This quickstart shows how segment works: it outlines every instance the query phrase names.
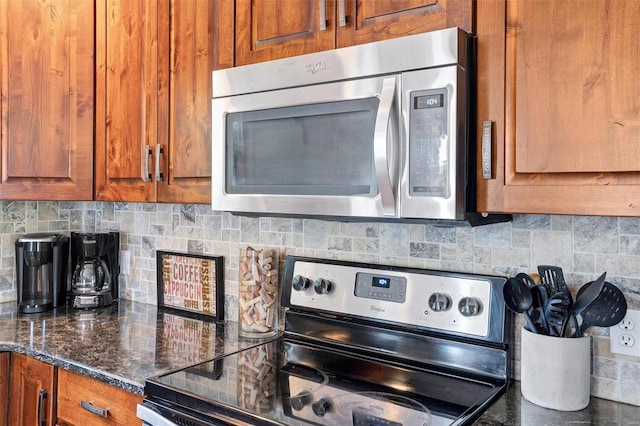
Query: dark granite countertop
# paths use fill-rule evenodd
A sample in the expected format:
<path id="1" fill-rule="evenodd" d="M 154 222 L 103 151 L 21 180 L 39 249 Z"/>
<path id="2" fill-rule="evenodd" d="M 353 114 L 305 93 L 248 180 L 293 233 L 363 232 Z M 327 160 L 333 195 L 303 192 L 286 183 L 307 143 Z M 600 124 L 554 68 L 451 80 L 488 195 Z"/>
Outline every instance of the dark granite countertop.
<path id="1" fill-rule="evenodd" d="M 500 399 L 490 406 L 474 424 L 482 426 L 507 425 L 554 426 L 564 426 L 580 424 L 593 425 L 640 425 L 640 407 L 625 404 L 603 399 L 591 397 L 589 407 L 579 411 L 566 412 L 543 408 L 526 400 L 521 394 L 519 382 L 515 382 Z"/>
<path id="2" fill-rule="evenodd" d="M 238 339 L 237 323 L 216 323 L 187 318 L 165 312 L 158 315 L 157 306 L 122 300 L 110 307 L 87 311 L 81 311 L 63 308 L 40 314 L 19 314 L 15 303 L 0 303 L 0 351 L 11 351 L 21 353 L 65 369 L 85 375 L 137 394 L 142 394 L 145 380 L 151 377 L 206 361 L 254 345 L 258 341 Z"/>
<path id="3" fill-rule="evenodd" d="M 19 352 L 65 369 L 91 377 L 137 394 L 143 394 L 144 382 L 149 378 L 229 354 L 256 344 L 261 341 L 239 339 L 235 322 L 216 323 L 193 319 L 165 312 L 159 314 L 156 306 L 123 300 L 110 307 L 91 311 L 60 309 L 42 314 L 18 314 L 15 302 L 0 304 L 0 351 Z M 479 425 L 562 425 L 585 424 L 610 425 L 640 425 L 640 407 L 615 402 L 592 397 L 590 404 L 586 409 L 574 412 L 562 412 L 543 408 L 530 403 L 521 396 L 519 382 L 515 382 L 500 399 L 490 406 L 474 424 Z"/>

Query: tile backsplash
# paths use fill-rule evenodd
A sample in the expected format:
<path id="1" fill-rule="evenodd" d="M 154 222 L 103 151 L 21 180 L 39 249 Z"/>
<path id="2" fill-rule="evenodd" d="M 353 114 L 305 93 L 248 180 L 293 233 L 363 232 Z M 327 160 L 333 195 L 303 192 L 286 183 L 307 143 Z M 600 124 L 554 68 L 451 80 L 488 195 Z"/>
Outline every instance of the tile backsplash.
<path id="1" fill-rule="evenodd" d="M 538 264 L 556 264 L 564 269 L 567 282 L 574 290 L 607 270 L 607 278 L 624 292 L 630 308 L 640 309 L 640 218 L 532 215 L 515 215 L 512 222 L 476 227 L 445 227 L 427 224 L 369 223 L 348 223 L 310 219 L 268 218 L 249 218 L 213 211 L 205 205 L 153 204 L 92 202 L 1 202 L 0 235 L 0 302 L 16 301 L 14 242 L 23 233 L 52 231 L 56 232 L 85 231 L 90 232 L 121 231 L 121 249 L 130 252 L 129 275 L 121 275 L 121 298 L 156 304 L 156 282 L 155 253 L 157 249 L 225 256 L 225 317 L 234 321 L 237 317 L 236 304 L 239 247 L 248 245 L 278 248 L 282 258 L 290 254 L 506 276 L 512 276 L 519 272 L 534 272 Z M 595 366 L 592 382 L 592 395 L 640 406 L 640 358 L 610 354 L 607 329 L 593 327 Z M 515 375 L 519 370 L 519 331 L 513 335 Z M 516 325 L 523 325 L 522 318 L 518 317 Z"/>

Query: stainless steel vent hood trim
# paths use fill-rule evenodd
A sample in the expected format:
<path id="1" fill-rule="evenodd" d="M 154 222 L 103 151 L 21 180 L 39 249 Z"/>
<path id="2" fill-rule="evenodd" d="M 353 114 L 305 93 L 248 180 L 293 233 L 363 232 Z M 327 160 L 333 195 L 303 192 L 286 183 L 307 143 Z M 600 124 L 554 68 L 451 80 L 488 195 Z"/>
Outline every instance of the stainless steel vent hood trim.
<path id="1" fill-rule="evenodd" d="M 419 34 L 343 48 L 226 69 L 213 71 L 213 98 L 279 89 L 285 87 L 289 88 L 335 81 L 340 81 L 434 67 L 440 67 L 455 64 L 463 68 L 467 67 L 468 56 L 466 40 L 468 36 L 465 32 L 457 28 L 450 28 L 442 30 Z M 424 46 L 433 46 L 435 49 L 407 52 L 407 45 Z M 260 75 L 265 78 L 255 78 Z"/>

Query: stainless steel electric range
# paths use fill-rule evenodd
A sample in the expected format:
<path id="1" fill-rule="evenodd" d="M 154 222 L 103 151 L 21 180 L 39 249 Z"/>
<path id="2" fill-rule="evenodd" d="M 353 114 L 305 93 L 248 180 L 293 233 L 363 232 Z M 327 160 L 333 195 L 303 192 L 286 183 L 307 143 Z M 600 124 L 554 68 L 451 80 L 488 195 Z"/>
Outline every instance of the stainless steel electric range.
<path id="1" fill-rule="evenodd" d="M 507 332 L 508 324 L 501 292 L 505 278 L 290 256 L 286 258 L 281 301 L 285 311 L 284 333 L 277 338 L 256 342 L 255 346 L 208 362 L 148 380 L 145 386 L 146 400 L 138 408 L 138 416 L 150 425 L 317 425 L 396 426 L 469 424 L 506 389 L 510 381 L 510 351 Z"/>

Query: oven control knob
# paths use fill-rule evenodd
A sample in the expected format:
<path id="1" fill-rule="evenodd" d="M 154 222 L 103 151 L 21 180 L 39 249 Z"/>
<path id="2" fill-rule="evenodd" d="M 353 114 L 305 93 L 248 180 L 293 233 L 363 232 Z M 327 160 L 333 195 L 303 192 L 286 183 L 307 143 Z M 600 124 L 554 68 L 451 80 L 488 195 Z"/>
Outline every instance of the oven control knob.
<path id="1" fill-rule="evenodd" d="M 326 398 L 323 398 L 314 402 L 312 405 L 312 410 L 315 415 L 319 417 L 323 417 L 326 413 L 331 411 L 333 405 L 330 399 Z"/>
<path id="2" fill-rule="evenodd" d="M 332 288 L 332 282 L 326 279 L 322 278 L 318 278 L 314 283 L 314 289 L 317 294 L 327 294 L 331 292 Z"/>
<path id="3" fill-rule="evenodd" d="M 459 312 L 466 317 L 470 317 L 479 315 L 482 311 L 482 304 L 480 300 L 476 298 L 472 297 L 465 297 L 460 300 L 458 306 Z"/>
<path id="4" fill-rule="evenodd" d="M 313 400 L 312 395 L 309 393 L 304 391 L 291 398 L 290 403 L 292 409 L 296 411 L 300 411 Z"/>
<path id="5" fill-rule="evenodd" d="M 310 283 L 309 279 L 300 275 L 296 275 L 293 279 L 292 282 L 292 286 L 295 291 L 303 291 L 309 288 Z"/>
<path id="6" fill-rule="evenodd" d="M 441 312 L 449 310 L 452 304 L 451 298 L 447 294 L 441 293 L 433 293 L 430 297 L 428 301 L 429 307 L 435 312 Z"/>

